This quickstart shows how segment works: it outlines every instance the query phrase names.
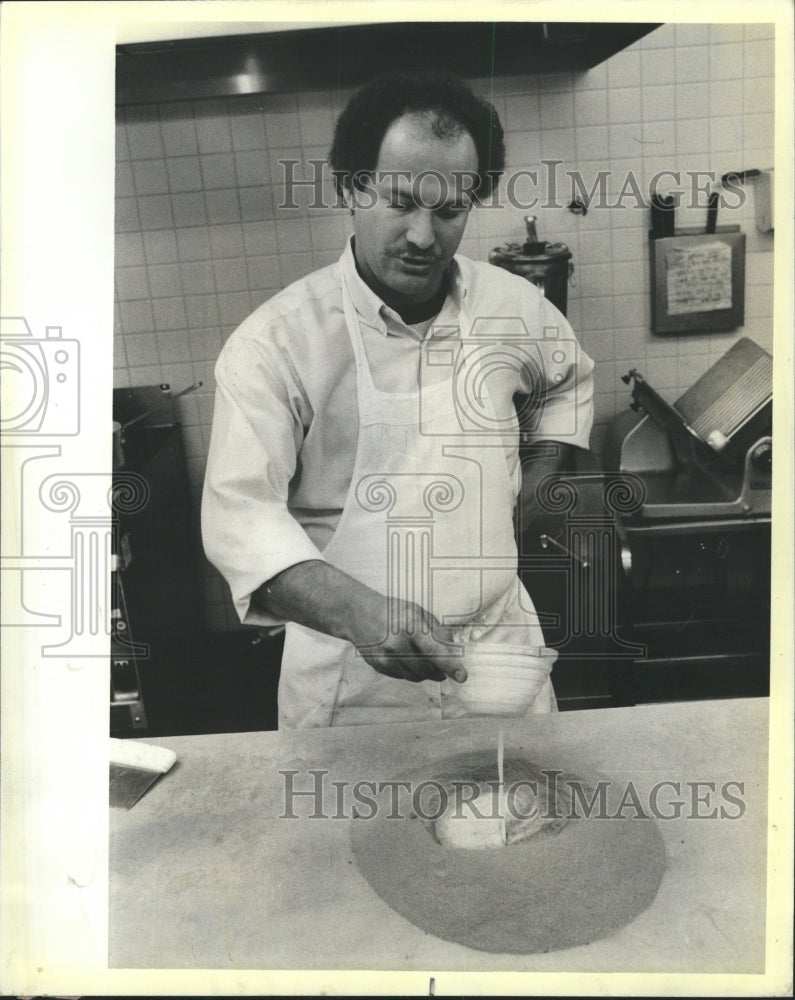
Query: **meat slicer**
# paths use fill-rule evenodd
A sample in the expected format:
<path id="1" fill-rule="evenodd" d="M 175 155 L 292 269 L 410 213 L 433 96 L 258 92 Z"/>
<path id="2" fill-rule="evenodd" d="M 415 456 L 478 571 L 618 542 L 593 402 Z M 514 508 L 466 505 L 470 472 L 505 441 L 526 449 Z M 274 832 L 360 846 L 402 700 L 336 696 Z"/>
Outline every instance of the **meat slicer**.
<path id="1" fill-rule="evenodd" d="M 623 638 L 646 646 L 646 654 L 613 672 L 618 704 L 678 698 L 765 695 L 769 676 L 772 461 L 772 357 L 749 338 L 743 338 L 671 405 L 634 368 L 623 379 L 631 388 L 631 408 L 614 419 L 607 436 L 602 462 L 610 474 L 627 477 L 639 488 L 635 508 L 616 515 L 620 550 L 619 616 Z"/>
<path id="2" fill-rule="evenodd" d="M 645 488 L 645 498 L 636 515 L 641 519 L 770 518 L 771 508 L 772 452 L 772 357 L 749 338 L 742 338 L 671 406 L 634 368 L 622 380 L 632 386 L 631 411 L 618 416 L 609 427 L 604 454 L 604 468 L 638 475 Z"/>

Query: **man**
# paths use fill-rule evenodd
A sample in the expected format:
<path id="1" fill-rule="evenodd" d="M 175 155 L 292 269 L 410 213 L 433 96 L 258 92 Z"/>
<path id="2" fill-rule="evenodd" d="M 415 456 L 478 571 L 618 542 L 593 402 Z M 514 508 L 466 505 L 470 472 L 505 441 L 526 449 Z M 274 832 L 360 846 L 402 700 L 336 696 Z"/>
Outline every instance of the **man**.
<path id="1" fill-rule="evenodd" d="M 488 197 L 504 166 L 503 134 L 495 111 L 457 80 L 425 74 L 387 77 L 361 88 L 339 118 L 330 157 L 338 189 L 351 213 L 354 233 L 339 262 L 296 282 L 259 308 L 233 333 L 216 364 L 217 395 L 202 510 L 205 551 L 228 581 L 241 622 L 259 625 L 287 624 L 279 692 L 279 728 L 441 718 L 464 714 L 455 690 L 466 678 L 461 645 L 476 642 L 544 646 L 533 605 L 518 579 L 513 520 L 521 477 L 514 395 L 530 398 L 535 438 L 587 448 L 591 421 L 592 363 L 580 350 L 565 320 L 531 283 L 497 268 L 455 256 L 473 204 Z M 548 680 L 531 710 L 555 710 Z M 524 490 L 531 507 L 534 480 Z"/>

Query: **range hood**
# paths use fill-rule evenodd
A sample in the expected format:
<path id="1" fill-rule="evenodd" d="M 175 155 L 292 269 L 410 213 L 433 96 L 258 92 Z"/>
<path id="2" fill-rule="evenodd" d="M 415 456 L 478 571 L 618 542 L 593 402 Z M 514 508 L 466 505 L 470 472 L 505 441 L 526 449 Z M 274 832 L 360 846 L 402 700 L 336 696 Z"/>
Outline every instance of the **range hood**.
<path id="1" fill-rule="evenodd" d="M 587 70 L 655 29 L 659 24 L 553 22 L 392 22 L 388 23 L 332 25 L 327 27 L 118 45 L 116 69 L 117 105 L 235 96 L 241 94 L 286 92 L 354 87 L 385 71 L 435 68 L 469 78 Z"/>

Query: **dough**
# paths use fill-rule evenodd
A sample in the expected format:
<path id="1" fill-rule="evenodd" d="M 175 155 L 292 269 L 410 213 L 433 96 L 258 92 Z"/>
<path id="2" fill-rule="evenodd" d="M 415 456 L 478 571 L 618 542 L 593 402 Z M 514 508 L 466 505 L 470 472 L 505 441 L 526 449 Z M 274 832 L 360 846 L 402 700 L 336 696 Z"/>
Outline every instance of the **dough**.
<path id="1" fill-rule="evenodd" d="M 440 782 L 443 793 L 432 787 L 424 797 L 418 817 L 439 844 L 449 848 L 474 850 L 515 845 L 541 833 L 557 833 L 566 825 L 570 802 L 565 784 L 554 788 L 542 773 L 533 770 L 529 764 L 513 761 L 510 769 L 512 777 L 501 788 L 496 781 L 475 781 L 471 779 L 454 779 Z"/>
<path id="2" fill-rule="evenodd" d="M 556 770 L 554 761 L 541 766 L 516 757 L 505 760 L 505 784 L 536 779 L 541 800 L 538 817 L 509 829 L 508 846 L 463 849 L 440 842 L 435 825 L 445 810 L 434 813 L 432 800 L 423 798 L 420 814 L 390 821 L 388 803 L 371 820 L 351 822 L 352 851 L 360 870 L 377 894 L 391 907 L 426 933 L 478 950 L 494 953 L 530 954 L 580 946 L 609 935 L 628 924 L 654 901 L 666 867 L 664 844 L 655 822 L 648 819 L 568 818 L 566 787 L 571 774 L 564 774 L 547 790 L 544 773 Z M 462 779 L 489 785 L 497 782 L 493 750 L 466 754 L 440 762 L 435 768 L 401 776 L 416 785 L 432 780 L 447 790 L 449 783 Z M 614 813 L 621 787 L 608 789 L 608 809 Z M 594 785 L 581 781 L 586 791 Z"/>
<path id="3" fill-rule="evenodd" d="M 506 842 L 505 805 L 499 789 L 481 783 L 467 791 L 477 791 L 473 798 L 460 802 L 452 796 L 446 809 L 433 825 L 433 831 L 438 842 L 443 846 L 456 849 L 466 849 L 503 848 Z"/>

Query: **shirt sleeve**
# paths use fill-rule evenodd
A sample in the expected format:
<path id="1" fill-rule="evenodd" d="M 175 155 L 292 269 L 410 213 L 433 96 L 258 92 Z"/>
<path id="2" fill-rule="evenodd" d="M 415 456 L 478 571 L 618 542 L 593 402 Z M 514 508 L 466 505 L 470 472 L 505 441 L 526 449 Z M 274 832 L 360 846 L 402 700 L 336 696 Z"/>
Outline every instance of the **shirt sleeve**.
<path id="1" fill-rule="evenodd" d="M 285 351 L 280 349 L 277 337 L 252 335 L 243 325 L 228 341 L 215 367 L 216 387 L 215 406 L 202 501 L 202 535 L 206 556 L 228 582 L 241 623 L 268 626 L 283 622 L 252 607 L 251 595 L 259 586 L 293 564 L 324 557 L 288 509 L 289 485 L 295 473 L 309 405 Z"/>
<path id="2" fill-rule="evenodd" d="M 535 364 L 527 367 L 525 391 L 533 397 L 533 418 L 527 437 L 530 442 L 558 441 L 588 450 L 593 421 L 594 362 L 581 348 L 566 317 L 533 286 L 527 283 L 531 294 L 530 313 L 530 333 L 534 343 Z"/>

